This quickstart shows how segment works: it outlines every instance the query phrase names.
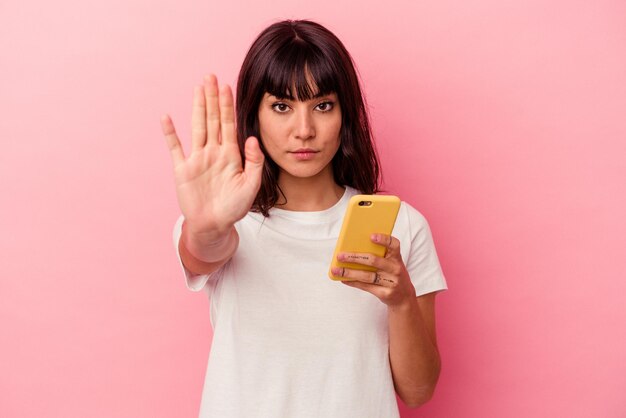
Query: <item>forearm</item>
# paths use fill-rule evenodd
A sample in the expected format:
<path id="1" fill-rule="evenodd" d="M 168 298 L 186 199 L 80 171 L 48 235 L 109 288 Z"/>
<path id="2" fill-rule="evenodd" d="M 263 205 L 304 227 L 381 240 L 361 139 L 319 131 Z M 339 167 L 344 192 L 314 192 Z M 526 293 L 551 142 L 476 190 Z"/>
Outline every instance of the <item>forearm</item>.
<path id="1" fill-rule="evenodd" d="M 417 298 L 413 298 L 408 303 L 401 307 L 390 307 L 388 311 L 389 338 L 390 342 L 389 355 L 395 389 L 401 399 L 410 407 L 416 407 L 428 401 L 432 396 L 440 371 L 440 357 L 435 343 L 431 338 L 418 304 Z"/>
<path id="2" fill-rule="evenodd" d="M 196 274 L 208 274 L 216 270 L 226 262 L 231 257 L 238 247 L 239 238 L 235 228 L 231 227 L 225 234 L 217 234 L 203 235 L 195 234 L 189 231 L 186 226 L 186 222 L 183 222 L 181 234 L 178 247 L 181 259 L 186 268 Z"/>

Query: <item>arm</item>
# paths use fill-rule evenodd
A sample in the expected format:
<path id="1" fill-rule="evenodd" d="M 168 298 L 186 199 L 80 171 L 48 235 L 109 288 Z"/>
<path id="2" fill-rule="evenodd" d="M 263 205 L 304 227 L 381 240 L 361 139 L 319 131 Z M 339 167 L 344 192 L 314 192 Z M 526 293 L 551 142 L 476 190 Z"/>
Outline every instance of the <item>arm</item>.
<path id="1" fill-rule="evenodd" d="M 384 258 L 364 253 L 341 253 L 337 255 L 338 260 L 375 267 L 378 271 L 374 272 L 345 268 L 333 268 L 333 273 L 350 280 L 341 281 L 343 284 L 372 293 L 387 305 L 389 332 L 389 357 L 395 389 L 398 395 L 407 406 L 416 407 L 428 401 L 432 396 L 440 372 L 440 360 L 435 337 L 434 303 L 435 293 L 431 293 L 418 297 L 406 267 L 403 262 L 400 253 L 400 243 L 397 238 L 381 234 L 373 234 L 372 241 L 388 247 Z"/>
<path id="2" fill-rule="evenodd" d="M 389 355 L 394 383 L 396 391 L 405 404 L 410 407 L 416 407 L 422 405 L 431 398 L 439 376 L 441 366 L 441 362 L 437 346 L 435 327 L 435 292 L 409 300 L 405 305 L 388 308 L 389 339 L 390 339 Z"/>
<path id="3" fill-rule="evenodd" d="M 232 93 L 229 85 L 219 89 L 215 75 L 205 77 L 203 86 L 195 86 L 192 115 L 192 140 L 191 153 L 186 157 L 171 118 L 165 114 L 161 121 L 162 129 L 173 163 L 177 197 L 184 220 L 178 245 L 181 262 L 189 271 L 200 275 L 214 272 L 230 258 L 238 247 L 238 235 L 233 225 L 245 216 L 251 206 L 260 187 L 264 158 L 257 139 L 253 137 L 248 137 L 244 145 L 245 165 L 240 154 L 235 126 L 235 117 Z"/>
<path id="4" fill-rule="evenodd" d="M 200 235 L 189 232 L 184 221 L 178 247 L 182 262 L 187 269 L 196 274 L 209 274 L 217 270 L 230 259 L 238 247 L 239 237 L 235 228 L 231 227 L 226 236 L 216 238 L 214 241 L 205 239 Z"/>

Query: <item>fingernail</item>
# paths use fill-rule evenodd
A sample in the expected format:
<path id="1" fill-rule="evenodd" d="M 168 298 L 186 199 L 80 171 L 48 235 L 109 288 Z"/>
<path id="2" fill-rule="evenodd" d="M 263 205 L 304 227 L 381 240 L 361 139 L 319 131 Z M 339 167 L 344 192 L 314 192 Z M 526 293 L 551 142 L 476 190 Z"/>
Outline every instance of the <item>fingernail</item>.
<path id="1" fill-rule="evenodd" d="M 331 270 L 334 275 L 338 275 L 340 273 L 341 269 L 337 267 L 332 267 Z"/>
<path id="2" fill-rule="evenodd" d="M 345 259 L 345 255 L 342 253 L 341 253 L 337 255 L 337 259 L 340 261 L 343 261 Z"/>
<path id="3" fill-rule="evenodd" d="M 374 242 L 378 242 L 380 238 L 378 234 L 373 234 L 371 237 L 371 238 Z"/>

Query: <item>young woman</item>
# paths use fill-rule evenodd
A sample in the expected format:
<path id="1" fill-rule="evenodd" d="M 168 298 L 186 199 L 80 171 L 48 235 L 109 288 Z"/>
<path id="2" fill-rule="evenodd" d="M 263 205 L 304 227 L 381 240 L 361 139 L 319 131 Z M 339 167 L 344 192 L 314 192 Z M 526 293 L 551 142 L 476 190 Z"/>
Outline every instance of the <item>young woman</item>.
<path id="1" fill-rule="evenodd" d="M 266 28 L 253 43 L 243 63 L 237 83 L 236 118 L 230 86 L 219 87 L 215 76 L 208 75 L 194 93 L 191 154 L 185 157 L 170 117 L 164 116 L 161 124 L 173 160 L 178 200 L 182 213 L 174 228 L 174 242 L 189 289 L 206 291 L 210 299 L 210 318 L 214 332 L 199 416 L 204 417 L 326 417 L 399 417 L 395 393 L 411 408 L 430 400 L 439 375 L 440 363 L 435 333 L 434 293 L 447 288 L 426 219 L 416 210 L 403 201 L 392 236 L 376 234 L 371 239 L 387 248 L 385 258 L 366 254 L 339 254 L 339 259 L 377 267 L 377 274 L 345 269 L 341 283 L 328 279 L 327 272 L 348 200 L 353 194 L 377 192 L 379 181 L 379 168 L 364 102 L 351 58 L 342 43 L 328 30 L 312 21 L 283 21 Z"/>

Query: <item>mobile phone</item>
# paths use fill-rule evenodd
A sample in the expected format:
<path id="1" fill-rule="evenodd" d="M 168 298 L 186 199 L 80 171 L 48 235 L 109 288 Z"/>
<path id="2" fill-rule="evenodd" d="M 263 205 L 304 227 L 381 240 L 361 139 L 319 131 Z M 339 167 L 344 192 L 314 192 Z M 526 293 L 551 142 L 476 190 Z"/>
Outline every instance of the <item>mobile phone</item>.
<path id="1" fill-rule="evenodd" d="M 386 248 L 382 245 L 372 242 L 370 236 L 375 233 L 380 233 L 390 235 L 393 230 L 400 206 L 400 200 L 397 196 L 387 195 L 356 195 L 351 197 L 344 217 L 339 237 L 332 258 L 328 274 L 332 280 L 347 280 L 343 277 L 332 275 L 332 268 L 336 267 L 372 271 L 376 271 L 376 268 L 359 264 L 337 261 L 337 254 L 341 252 L 348 252 L 369 253 L 381 257 L 385 255 Z"/>

